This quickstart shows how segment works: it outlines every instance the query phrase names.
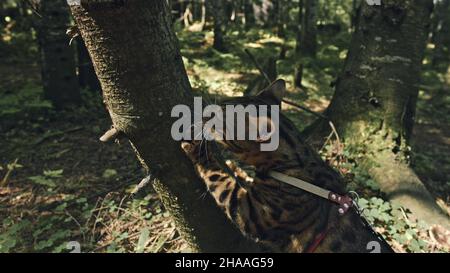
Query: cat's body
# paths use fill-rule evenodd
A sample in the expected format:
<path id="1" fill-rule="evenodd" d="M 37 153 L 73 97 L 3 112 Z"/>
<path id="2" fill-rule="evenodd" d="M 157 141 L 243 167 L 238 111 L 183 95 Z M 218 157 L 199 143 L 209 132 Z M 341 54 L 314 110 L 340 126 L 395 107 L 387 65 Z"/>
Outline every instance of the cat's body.
<path id="1" fill-rule="evenodd" d="M 184 143 L 183 148 L 194 164 L 199 175 L 205 183 L 209 191 L 217 203 L 244 234 L 267 245 L 271 251 L 284 252 L 369 252 L 367 245 L 372 241 L 379 242 L 381 252 L 391 252 L 392 250 L 364 225 L 356 211 L 352 209 L 342 216 L 338 212 L 338 206 L 330 201 L 271 178 L 266 174 L 271 169 L 306 181 L 344 196 L 345 188 L 341 176 L 323 161 L 318 154 L 303 141 L 294 125 L 285 117 L 281 115 L 279 124 L 280 138 L 278 149 L 272 152 L 260 152 L 258 143 L 254 141 L 238 141 L 198 142 Z M 284 92 L 284 81 L 277 81 L 257 96 L 228 101 L 224 104 L 262 105 L 279 103 Z M 238 160 L 256 168 L 256 176 L 250 177 L 233 163 L 224 164 L 223 159 L 220 155 L 224 148 Z"/>

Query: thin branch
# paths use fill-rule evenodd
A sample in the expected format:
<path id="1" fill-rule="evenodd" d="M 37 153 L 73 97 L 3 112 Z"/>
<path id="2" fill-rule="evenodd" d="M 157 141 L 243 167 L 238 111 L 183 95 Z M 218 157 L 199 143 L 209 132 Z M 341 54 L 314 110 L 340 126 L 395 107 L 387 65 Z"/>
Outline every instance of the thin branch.
<path id="1" fill-rule="evenodd" d="M 305 107 L 293 102 L 289 101 L 285 99 L 284 99 L 281 101 L 292 106 L 296 107 L 314 115 L 320 118 L 327 120 L 330 120 L 327 117 L 322 114 L 315 112 Z"/>
<path id="2" fill-rule="evenodd" d="M 244 50 L 259 71 L 260 73 L 264 78 L 267 82 L 269 84 L 271 84 L 272 81 L 270 79 L 263 69 L 259 64 L 251 52 L 247 49 Z"/>
<path id="3" fill-rule="evenodd" d="M 269 84 L 271 84 L 272 83 L 270 79 L 263 69 L 257 61 L 251 52 L 247 49 L 244 50 L 250 58 L 251 60 L 259 71 L 260 73 L 267 82 Z M 314 115 L 323 119 L 327 120 L 329 119 L 325 116 L 319 113 L 313 111 L 305 107 L 290 101 L 283 99 L 282 101 L 285 103 L 303 110 Z"/>

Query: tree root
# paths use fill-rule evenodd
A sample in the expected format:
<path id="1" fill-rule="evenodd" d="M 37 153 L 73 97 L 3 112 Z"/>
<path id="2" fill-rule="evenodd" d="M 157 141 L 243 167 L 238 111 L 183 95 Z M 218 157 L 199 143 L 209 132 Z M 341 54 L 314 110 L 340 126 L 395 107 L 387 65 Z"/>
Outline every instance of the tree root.
<path id="1" fill-rule="evenodd" d="M 386 194 L 388 198 L 391 202 L 396 203 L 410 210 L 415 218 L 425 221 L 428 224 L 438 224 L 450 229 L 450 216 L 440 208 L 436 202 L 435 198 L 430 193 L 420 179 L 410 167 L 406 164 L 395 160 L 394 154 L 386 152 L 370 159 L 366 159 L 362 162 L 362 166 L 373 178 L 379 185 L 382 192 Z"/>

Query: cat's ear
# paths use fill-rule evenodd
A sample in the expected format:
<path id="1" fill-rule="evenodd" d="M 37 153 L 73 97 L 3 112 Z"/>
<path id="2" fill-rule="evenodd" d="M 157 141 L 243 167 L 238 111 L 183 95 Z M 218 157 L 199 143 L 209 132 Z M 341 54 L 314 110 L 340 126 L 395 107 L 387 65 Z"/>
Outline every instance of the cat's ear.
<path id="1" fill-rule="evenodd" d="M 276 104 L 280 104 L 286 93 L 286 84 L 284 80 L 280 79 L 279 79 L 275 81 L 272 84 L 259 92 L 257 96 L 264 99 L 269 101 L 270 102 L 275 102 Z"/>

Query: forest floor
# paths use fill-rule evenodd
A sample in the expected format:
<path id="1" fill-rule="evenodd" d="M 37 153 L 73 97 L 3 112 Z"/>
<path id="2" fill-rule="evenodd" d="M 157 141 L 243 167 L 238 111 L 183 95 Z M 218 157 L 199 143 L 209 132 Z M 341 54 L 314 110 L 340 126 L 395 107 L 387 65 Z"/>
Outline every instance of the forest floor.
<path id="1" fill-rule="evenodd" d="M 14 56 L 0 63 L 0 206 L 0 252 L 69 252 L 68 242 L 75 241 L 80 243 L 82 252 L 171 252 L 190 251 L 187 245 L 180 237 L 173 223 L 151 187 L 146 187 L 135 195 L 130 193 L 145 175 L 128 143 L 101 143 L 98 139 L 110 126 L 110 120 L 102 104 L 100 94 L 83 90 L 83 105 L 75 109 L 56 112 L 47 101 L 41 100 L 40 73 L 37 63 L 30 63 L 26 57 Z M 259 73 L 242 49 L 248 48 L 262 64 L 268 57 L 278 57 L 282 47 L 287 48 L 286 58 L 277 61 L 279 76 L 288 82 L 289 99 L 319 112 L 325 109 L 333 93 L 330 84 L 339 72 L 344 60 L 349 39 L 348 33 L 333 36 L 328 34 L 320 36 L 318 59 L 304 59 L 303 90 L 296 89 L 292 86 L 295 61 L 293 39 L 280 39 L 263 30 L 233 31 L 228 32 L 228 53 L 220 53 L 211 48 L 213 35 L 210 31 L 198 32 L 179 30 L 178 34 L 184 61 L 194 92 L 204 95 L 208 93 L 209 98 L 240 95 Z M 443 208 L 450 210 L 450 100 L 449 96 L 450 72 L 442 73 L 429 70 L 426 62 L 420 95 L 412 148 L 414 161 L 414 168 L 428 188 L 438 199 Z M 335 149 L 335 142 L 331 141 L 322 151 L 323 156 L 349 180 L 349 188 L 356 189 L 361 193 L 360 205 L 366 209 L 366 216 L 399 252 L 412 252 L 449 251 L 433 238 L 433 234 L 424 224 L 410 221 L 405 210 L 385 202 L 370 177 L 355 166 L 345 149 Z M 301 130 L 314 120 L 314 116 L 286 106 L 284 110 Z"/>

